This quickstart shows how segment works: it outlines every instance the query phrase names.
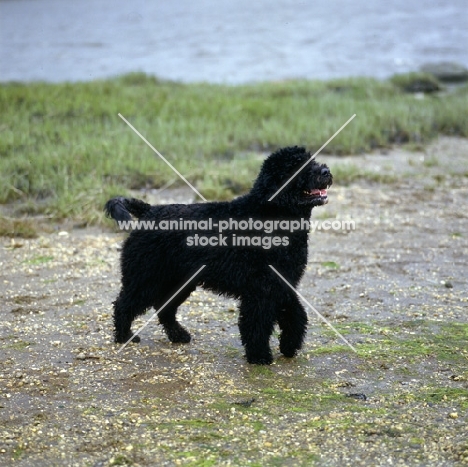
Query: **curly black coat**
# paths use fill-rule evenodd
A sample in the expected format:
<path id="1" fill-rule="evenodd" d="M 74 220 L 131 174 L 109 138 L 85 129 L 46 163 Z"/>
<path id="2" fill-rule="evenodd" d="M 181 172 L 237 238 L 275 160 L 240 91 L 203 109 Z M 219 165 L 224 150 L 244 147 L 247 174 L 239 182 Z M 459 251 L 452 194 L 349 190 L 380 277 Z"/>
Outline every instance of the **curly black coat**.
<path id="1" fill-rule="evenodd" d="M 301 347 L 306 332 L 307 316 L 295 293 L 268 265 L 273 266 L 293 287 L 297 287 L 306 267 L 308 252 L 308 230 L 305 226 L 293 232 L 283 230 L 277 221 L 274 231 L 268 233 L 254 229 L 234 230 L 235 225 L 220 234 L 214 225 L 210 231 L 192 230 L 174 231 L 147 229 L 133 230 L 124 243 L 121 256 L 122 287 L 114 306 L 115 342 L 123 343 L 132 338 L 137 343 L 141 338 L 132 335 L 131 326 L 133 320 L 152 306 L 157 310 L 171 297 L 175 296 L 158 314 L 159 320 L 171 342 L 188 343 L 191 335 L 176 320 L 177 309 L 198 286 L 240 300 L 238 327 L 248 363 L 271 364 L 272 358 L 269 342 L 275 323 L 280 326 L 280 352 L 287 357 L 293 357 Z M 280 149 L 266 159 L 250 192 L 229 202 L 213 202 L 187 205 L 181 204 L 153 206 L 136 199 L 114 198 L 106 203 L 105 212 L 117 221 L 131 220 L 131 215 L 146 221 L 179 220 L 206 221 L 211 218 L 213 223 L 229 220 L 294 221 L 309 220 L 313 207 L 323 205 L 328 201 L 326 189 L 332 184 L 332 176 L 327 166 L 318 164 L 305 149 L 297 146 Z M 193 240 L 196 234 L 209 238 L 223 235 L 225 240 L 218 246 L 197 246 Z M 271 196 L 309 159 L 308 164 L 270 201 Z M 178 293 L 179 289 L 203 264 L 205 268 Z M 243 246 L 232 245 L 239 237 L 244 237 Z M 272 237 L 280 238 L 272 243 Z"/>

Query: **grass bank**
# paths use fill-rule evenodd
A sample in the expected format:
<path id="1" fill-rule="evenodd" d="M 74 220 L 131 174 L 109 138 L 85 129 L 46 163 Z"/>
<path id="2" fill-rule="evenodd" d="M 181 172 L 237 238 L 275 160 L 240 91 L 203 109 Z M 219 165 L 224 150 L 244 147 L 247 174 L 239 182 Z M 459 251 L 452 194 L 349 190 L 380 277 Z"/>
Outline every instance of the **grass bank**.
<path id="1" fill-rule="evenodd" d="M 159 187 L 177 177 L 117 115 L 122 114 L 208 198 L 231 197 L 248 189 L 262 159 L 257 155 L 281 146 L 299 144 L 316 151 L 354 112 L 358 116 L 324 151 L 329 153 L 352 154 L 396 144 L 423 144 L 439 134 L 468 136 L 468 86 L 451 93 L 441 93 L 420 98 L 404 92 L 398 80 L 351 79 L 328 81 L 291 81 L 235 86 L 165 82 L 142 74 L 130 74 L 119 78 L 85 83 L 44 84 L 0 84 L 0 202 L 14 207 L 12 216 L 41 214 L 57 218 L 73 217 L 87 223 L 100 222 L 103 202 L 111 196 L 144 187 Z"/>

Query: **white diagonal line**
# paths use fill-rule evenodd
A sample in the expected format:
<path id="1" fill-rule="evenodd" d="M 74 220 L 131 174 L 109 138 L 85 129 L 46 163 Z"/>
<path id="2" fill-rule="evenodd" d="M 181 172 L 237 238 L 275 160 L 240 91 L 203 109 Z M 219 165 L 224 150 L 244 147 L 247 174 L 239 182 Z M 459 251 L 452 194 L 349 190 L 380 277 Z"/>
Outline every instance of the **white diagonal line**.
<path id="1" fill-rule="evenodd" d="M 118 115 L 137 135 L 157 154 L 176 174 L 183 179 L 186 184 L 191 187 L 194 192 L 202 199 L 206 202 L 207 201 L 191 183 L 171 164 L 152 144 L 129 122 L 118 112 Z"/>
<path id="2" fill-rule="evenodd" d="M 200 271 L 206 267 L 206 265 L 202 265 L 202 267 L 185 282 L 167 301 L 148 319 L 146 323 L 135 332 L 130 339 L 125 342 L 118 351 L 117 353 L 121 352 L 135 336 L 139 334 L 154 318 L 161 310 L 165 308 L 180 291 L 196 276 L 200 273 Z"/>
<path id="3" fill-rule="evenodd" d="M 329 142 L 337 136 L 345 127 L 347 125 L 356 117 L 355 113 L 340 129 L 335 132 L 335 134 L 326 141 L 319 150 L 314 153 L 299 169 L 296 173 L 289 178 L 267 201 L 272 201 L 294 178 L 306 167 L 308 163 L 315 159 L 316 155 L 324 148 L 329 144 Z"/>
<path id="4" fill-rule="evenodd" d="M 321 319 L 348 345 L 356 354 L 357 350 L 343 337 L 341 333 L 339 333 L 331 323 L 323 316 L 296 290 L 272 265 L 268 265 L 287 285 L 306 303 L 319 317 Z"/>

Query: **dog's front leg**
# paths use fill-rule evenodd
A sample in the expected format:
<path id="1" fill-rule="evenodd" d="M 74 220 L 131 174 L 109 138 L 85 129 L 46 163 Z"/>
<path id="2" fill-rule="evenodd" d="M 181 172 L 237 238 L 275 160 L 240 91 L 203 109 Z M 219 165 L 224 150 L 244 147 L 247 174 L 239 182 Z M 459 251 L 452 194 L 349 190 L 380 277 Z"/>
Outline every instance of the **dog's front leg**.
<path id="1" fill-rule="evenodd" d="M 273 359 L 269 344 L 269 340 L 274 328 L 274 317 L 267 300 L 257 296 L 256 298 L 246 297 L 242 297 L 240 307 L 239 321 L 238 321 L 242 344 L 244 345 L 246 356 L 248 363 L 265 365 L 272 363 Z"/>
<path id="2" fill-rule="evenodd" d="M 307 328 L 307 314 L 302 305 L 295 294 L 288 290 L 285 290 L 283 306 L 279 309 L 277 321 L 281 331 L 280 340 L 280 352 L 286 357 L 290 358 L 294 357 L 302 346 L 305 336 Z"/>

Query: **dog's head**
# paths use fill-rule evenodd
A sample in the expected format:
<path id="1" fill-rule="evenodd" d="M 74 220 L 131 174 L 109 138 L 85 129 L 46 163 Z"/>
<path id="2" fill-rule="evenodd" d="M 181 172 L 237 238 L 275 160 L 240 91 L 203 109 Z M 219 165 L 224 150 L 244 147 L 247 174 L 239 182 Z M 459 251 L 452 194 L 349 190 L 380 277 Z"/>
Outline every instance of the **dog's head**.
<path id="1" fill-rule="evenodd" d="M 252 190 L 256 196 L 260 195 L 263 199 L 274 204 L 289 208 L 300 207 L 312 208 L 326 204 L 328 200 L 327 189 L 332 185 L 333 177 L 328 167 L 324 164 L 320 164 L 313 160 L 311 154 L 301 147 L 294 146 L 281 149 L 272 154 L 265 160 Z"/>

